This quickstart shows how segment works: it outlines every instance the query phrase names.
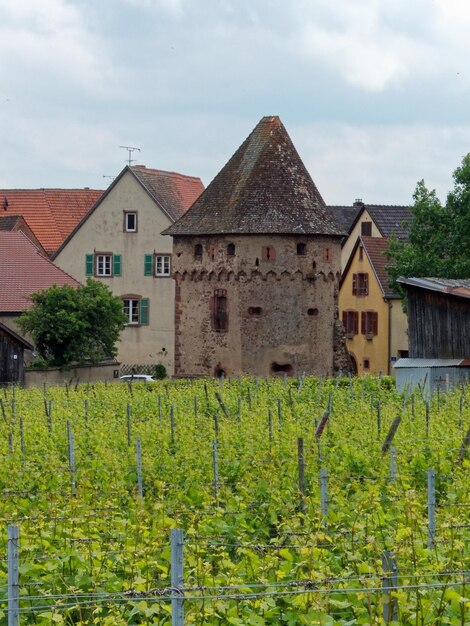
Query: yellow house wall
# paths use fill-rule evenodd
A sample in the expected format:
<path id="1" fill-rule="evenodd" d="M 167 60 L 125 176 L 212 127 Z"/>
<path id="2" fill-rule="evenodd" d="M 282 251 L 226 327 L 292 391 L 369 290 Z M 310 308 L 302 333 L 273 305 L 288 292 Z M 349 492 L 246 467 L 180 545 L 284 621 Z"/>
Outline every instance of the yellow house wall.
<path id="1" fill-rule="evenodd" d="M 351 254 L 358 238 L 361 234 L 361 222 L 372 222 L 372 237 L 383 237 L 367 210 L 364 210 L 360 220 L 359 220 L 343 245 L 341 253 L 341 270 L 344 271 Z"/>
<path id="2" fill-rule="evenodd" d="M 125 364 L 140 364 L 149 365 L 162 363 L 170 376 L 174 372 L 174 280 L 169 277 L 144 276 L 144 255 L 156 253 L 172 254 L 172 237 L 160 235 L 162 231 L 170 225 L 171 221 L 156 205 L 131 173 L 127 172 L 123 176 L 53 261 L 80 282 L 86 281 L 86 254 L 97 252 L 109 253 L 122 255 L 122 275 L 118 277 L 99 277 L 116 296 L 134 295 L 149 299 L 149 325 L 135 326 L 126 326 L 122 332 L 118 348 L 118 360 Z M 124 211 L 136 211 L 138 216 L 137 233 L 124 232 Z"/>
<path id="3" fill-rule="evenodd" d="M 366 254 L 363 254 L 363 261 L 359 260 L 359 246 L 355 253 L 347 274 L 341 286 L 339 296 L 340 319 L 342 319 L 342 313 L 346 310 L 353 310 L 358 312 L 358 334 L 352 338 L 346 340 L 346 346 L 349 352 L 355 357 L 359 374 L 369 373 L 375 375 L 381 372 L 387 374 L 389 370 L 389 351 L 388 347 L 389 337 L 389 304 L 384 301 L 382 292 Z M 378 315 L 377 335 L 369 341 L 361 332 L 361 311 L 376 311 Z M 369 273 L 369 294 L 365 296 L 356 296 L 352 294 L 353 273 Z M 369 369 L 364 368 L 364 359 L 369 359 Z"/>
<path id="4" fill-rule="evenodd" d="M 402 299 L 392 300 L 391 321 L 391 358 L 400 358 L 400 352 L 407 351 L 408 349 L 408 327 L 407 316 L 402 307 Z M 391 374 L 395 374 L 395 371 L 392 366 Z"/>

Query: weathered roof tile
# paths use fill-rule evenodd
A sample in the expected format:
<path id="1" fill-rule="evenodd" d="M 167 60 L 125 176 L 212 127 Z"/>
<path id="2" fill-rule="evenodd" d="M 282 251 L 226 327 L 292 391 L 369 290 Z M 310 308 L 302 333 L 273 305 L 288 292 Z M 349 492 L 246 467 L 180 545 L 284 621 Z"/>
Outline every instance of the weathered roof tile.
<path id="1" fill-rule="evenodd" d="M 99 190 L 85 189 L 35 189 L 31 190 L 19 189 L 1 189 L 0 194 L 0 216 L 15 215 L 21 215 L 25 219 L 32 231 L 48 254 L 52 254 L 62 243 L 71 231 L 90 209 L 103 192 Z"/>
<path id="2" fill-rule="evenodd" d="M 317 234 L 339 236 L 346 234 L 328 209 L 296 150 L 286 130 L 277 116 L 263 118 L 245 141 L 188 211 L 163 233 L 173 235 L 195 235 L 229 233 L 250 234 L 262 233 L 291 234 Z"/>
<path id="3" fill-rule="evenodd" d="M 32 292 L 48 288 L 53 285 L 66 285 L 78 286 L 81 284 L 41 254 L 31 241 L 21 232 L 0 232 L 0 312 L 7 313 L 22 312 L 31 308 L 32 302 L 29 297 Z"/>

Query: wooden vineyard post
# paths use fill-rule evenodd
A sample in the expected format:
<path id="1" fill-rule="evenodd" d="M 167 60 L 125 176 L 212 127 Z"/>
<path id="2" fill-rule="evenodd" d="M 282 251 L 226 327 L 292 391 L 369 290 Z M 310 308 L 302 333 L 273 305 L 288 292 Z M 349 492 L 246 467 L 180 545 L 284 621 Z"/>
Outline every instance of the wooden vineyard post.
<path id="1" fill-rule="evenodd" d="M 171 569 L 172 605 L 172 626 L 184 626 L 184 571 L 183 550 L 184 538 L 182 529 L 172 529 L 171 534 Z"/>
<path id="2" fill-rule="evenodd" d="M 140 436 L 136 436 L 136 454 L 137 474 L 138 494 L 140 498 L 143 498 L 143 491 L 142 468 L 142 462 L 141 441 Z"/>
<path id="3" fill-rule="evenodd" d="M 268 423 L 269 437 L 269 441 L 272 442 L 273 440 L 273 429 L 272 412 L 270 408 L 268 411 Z"/>
<path id="4" fill-rule="evenodd" d="M 435 508 L 436 504 L 435 499 L 435 473 L 434 469 L 429 469 L 427 475 L 428 499 L 428 549 L 433 550 L 435 545 Z"/>
<path id="5" fill-rule="evenodd" d="M 221 396 L 218 392 L 215 392 L 215 395 L 218 402 L 221 408 L 223 413 L 226 418 L 229 418 L 229 415 Z"/>
<path id="6" fill-rule="evenodd" d="M 216 410 L 214 414 L 214 419 L 213 417 L 214 423 L 214 434 L 216 438 L 218 437 L 219 433 L 219 426 L 218 415 L 218 411 Z"/>
<path id="7" fill-rule="evenodd" d="M 219 504 L 219 499 L 218 495 L 219 491 L 219 477 L 218 454 L 218 446 L 217 439 L 214 439 L 212 447 L 213 469 L 213 491 L 215 504 L 218 508 Z"/>
<path id="8" fill-rule="evenodd" d="M 470 428 L 469 428 L 459 450 L 459 455 L 458 459 L 460 463 L 464 460 L 467 448 L 470 444 Z"/>
<path id="9" fill-rule="evenodd" d="M 426 429 L 426 436 L 427 438 L 429 437 L 430 423 L 430 419 L 429 404 L 427 401 L 425 404 L 425 409 Z"/>
<path id="10" fill-rule="evenodd" d="M 15 525 L 8 525 L 8 626 L 19 626 L 19 527 Z"/>
<path id="11" fill-rule="evenodd" d="M 277 401 L 278 422 L 279 431 L 282 427 L 282 403 L 281 398 L 278 398 Z"/>
<path id="12" fill-rule="evenodd" d="M 13 454 L 13 434 L 14 433 L 10 432 L 8 434 L 8 448 L 9 454 Z"/>
<path id="13" fill-rule="evenodd" d="M 397 416 L 392 423 L 386 438 L 382 447 L 382 455 L 384 455 L 389 449 L 393 440 L 397 430 L 401 421 L 401 416 Z"/>
<path id="14" fill-rule="evenodd" d="M 298 438 L 298 470 L 299 492 L 299 509 L 302 514 L 305 514 L 305 477 L 304 454 L 304 442 L 303 438 Z"/>
<path id="15" fill-rule="evenodd" d="M 381 404 L 379 400 L 377 403 L 377 425 L 378 439 L 382 438 L 381 437 Z"/>
<path id="16" fill-rule="evenodd" d="M 384 574 L 382 587 L 383 587 L 384 604 L 383 607 L 383 618 L 385 623 L 387 624 L 398 621 L 398 602 L 396 597 L 392 597 L 392 592 L 397 589 L 398 579 L 398 572 L 396 559 L 390 551 L 385 551 L 382 556 L 382 566 Z"/>
<path id="17" fill-rule="evenodd" d="M 315 437 L 317 444 L 319 464 L 323 461 L 322 457 L 320 439 L 323 432 L 327 423 L 329 416 L 328 410 L 323 415 L 319 423 L 316 427 L 315 433 Z"/>
<path id="18" fill-rule="evenodd" d="M 48 424 L 49 432 L 52 433 L 52 406 L 53 408 L 52 400 L 49 400 L 48 405 L 46 405 L 46 414 L 48 419 Z M 44 400 L 45 404 L 46 404 L 46 400 Z"/>

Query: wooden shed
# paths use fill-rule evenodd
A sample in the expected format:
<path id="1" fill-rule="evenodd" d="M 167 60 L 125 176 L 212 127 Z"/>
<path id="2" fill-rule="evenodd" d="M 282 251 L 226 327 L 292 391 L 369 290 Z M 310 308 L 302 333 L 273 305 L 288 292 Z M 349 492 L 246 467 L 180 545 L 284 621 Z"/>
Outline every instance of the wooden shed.
<path id="1" fill-rule="evenodd" d="M 416 278 L 402 278 L 398 281 L 403 284 L 407 292 L 408 314 L 409 358 L 440 359 L 470 359 L 470 279 Z"/>
<path id="2" fill-rule="evenodd" d="M 23 384 L 24 380 L 24 349 L 33 350 L 33 346 L 0 321 L 0 386 L 4 386 L 14 384 Z"/>

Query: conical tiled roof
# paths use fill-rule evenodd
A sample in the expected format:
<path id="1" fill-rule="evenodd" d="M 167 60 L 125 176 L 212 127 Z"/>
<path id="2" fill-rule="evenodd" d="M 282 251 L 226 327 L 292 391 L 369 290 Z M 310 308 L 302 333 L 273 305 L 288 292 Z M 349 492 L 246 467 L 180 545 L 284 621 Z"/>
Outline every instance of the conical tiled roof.
<path id="1" fill-rule="evenodd" d="M 301 234 L 344 235 L 343 231 L 327 207 L 304 165 L 278 116 L 263 118 L 238 150 L 187 212 L 163 233 L 173 235 L 246 234 Z"/>

